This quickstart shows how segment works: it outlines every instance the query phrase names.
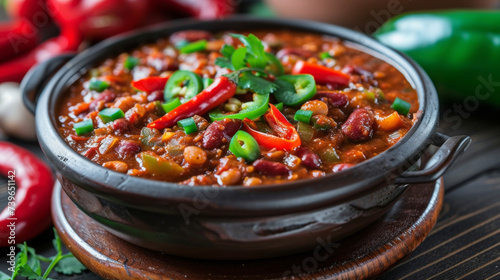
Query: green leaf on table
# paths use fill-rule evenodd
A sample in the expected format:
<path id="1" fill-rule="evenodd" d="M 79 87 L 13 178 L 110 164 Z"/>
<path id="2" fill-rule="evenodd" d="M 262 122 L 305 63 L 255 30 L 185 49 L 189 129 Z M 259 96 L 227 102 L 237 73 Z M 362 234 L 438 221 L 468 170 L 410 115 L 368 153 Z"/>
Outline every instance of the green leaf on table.
<path id="1" fill-rule="evenodd" d="M 20 266 L 18 271 L 20 276 L 26 277 L 27 279 L 32 280 L 43 280 L 44 278 L 35 272 L 28 264 L 24 264 L 23 266 Z"/>
<path id="2" fill-rule="evenodd" d="M 22 245 L 18 244 L 17 247 L 27 256 L 27 260 L 26 264 L 34 271 L 38 274 L 41 274 L 41 266 L 40 261 L 37 256 L 36 252 L 34 248 L 28 246 L 26 242 L 25 241 Z"/>
<path id="3" fill-rule="evenodd" d="M 1 271 L 0 272 L 0 280 L 10 280 L 11 278 L 11 276 L 10 276 L 5 273 Z"/>
<path id="4" fill-rule="evenodd" d="M 256 76 L 248 72 L 244 72 L 244 74 L 243 72 L 240 78 L 239 76 L 238 86 L 243 89 L 249 89 L 253 91 L 258 94 L 269 94 L 274 92 L 278 87 L 279 86 L 272 82 Z"/>
<path id="5" fill-rule="evenodd" d="M 57 232 L 55 228 L 53 228 L 54 234 L 54 238 L 52 242 L 54 247 L 58 253 L 61 252 L 62 252 L 62 243 L 59 236 L 58 236 Z"/>
<path id="6" fill-rule="evenodd" d="M 54 269 L 58 272 L 66 275 L 79 274 L 80 274 L 87 269 L 84 265 L 79 262 L 73 255 L 71 255 L 60 260 L 57 264 Z"/>

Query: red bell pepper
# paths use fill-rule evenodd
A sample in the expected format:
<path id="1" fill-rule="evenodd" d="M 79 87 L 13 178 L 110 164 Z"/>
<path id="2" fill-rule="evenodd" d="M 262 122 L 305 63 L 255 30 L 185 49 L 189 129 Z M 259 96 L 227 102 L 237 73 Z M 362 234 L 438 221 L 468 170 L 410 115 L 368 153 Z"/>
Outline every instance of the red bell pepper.
<path id="1" fill-rule="evenodd" d="M 132 86 L 138 90 L 143 91 L 149 93 L 158 90 L 163 90 L 169 78 L 170 77 L 165 77 L 156 76 L 152 77 L 148 77 L 140 80 L 134 81 L 132 82 Z"/>
<path id="2" fill-rule="evenodd" d="M 291 150 L 301 145 L 301 141 L 298 133 L 293 125 L 289 123 L 285 116 L 273 105 L 269 103 L 270 107 L 269 112 L 264 115 L 264 117 L 270 126 L 279 136 L 276 136 L 258 131 L 254 122 L 247 118 L 243 120 L 243 129 L 256 139 L 259 145 L 265 148 L 271 149 L 275 148 L 281 150 Z"/>
<path id="3" fill-rule="evenodd" d="M 0 247 L 12 245 L 28 240 L 38 235 L 51 224 L 51 218 L 50 211 L 52 190 L 54 183 L 54 179 L 51 170 L 45 163 L 30 152 L 9 142 L 0 142 L 0 174 L 8 178 L 8 205 L 0 214 Z"/>
<path id="4" fill-rule="evenodd" d="M 335 84 L 344 85 L 344 86 L 349 85 L 350 75 L 347 74 L 340 71 L 336 70 L 320 65 L 303 61 L 297 61 L 292 70 L 292 74 L 309 74 L 313 76 L 316 82 L 322 84 L 331 83 Z"/>
<path id="5" fill-rule="evenodd" d="M 180 120 L 197 115 L 202 115 L 221 104 L 225 102 L 236 93 L 237 85 L 226 76 L 217 77 L 212 84 L 188 101 L 168 113 L 162 117 L 148 124 L 147 127 L 151 128 L 162 129 L 173 126 Z"/>

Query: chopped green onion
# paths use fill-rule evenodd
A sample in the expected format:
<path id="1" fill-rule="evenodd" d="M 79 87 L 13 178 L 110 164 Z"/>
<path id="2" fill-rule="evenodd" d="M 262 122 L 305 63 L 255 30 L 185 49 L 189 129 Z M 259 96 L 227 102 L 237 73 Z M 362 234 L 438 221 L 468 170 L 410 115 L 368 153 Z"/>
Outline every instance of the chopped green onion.
<path id="1" fill-rule="evenodd" d="M 295 114 L 294 116 L 294 120 L 308 124 L 309 124 L 311 118 L 313 114 L 313 111 L 307 110 L 303 110 L 299 109 Z"/>
<path id="2" fill-rule="evenodd" d="M 280 111 L 282 111 L 284 106 L 282 102 L 279 103 L 274 106 Z"/>
<path id="3" fill-rule="evenodd" d="M 259 145 L 255 139 L 248 133 L 244 131 L 240 130 L 235 133 L 230 142 L 229 149 L 235 156 L 239 157 L 251 162 L 255 160 L 260 157 L 260 149 Z"/>
<path id="4" fill-rule="evenodd" d="M 109 87 L 109 83 L 105 82 L 106 81 L 99 80 L 95 78 L 91 78 L 91 79 L 89 82 L 89 89 L 92 90 L 99 92 L 101 92 L 108 88 Z"/>
<path id="5" fill-rule="evenodd" d="M 323 149 L 319 155 L 322 161 L 325 162 L 336 162 L 340 160 L 340 158 L 337 153 L 336 149 L 332 147 L 328 147 L 330 148 Z"/>
<path id="6" fill-rule="evenodd" d="M 139 58 L 137 58 L 132 56 L 128 56 L 124 63 L 124 67 L 128 69 L 128 70 L 132 70 L 133 68 L 139 64 Z"/>
<path id="7" fill-rule="evenodd" d="M 175 98 L 169 102 L 164 104 L 162 104 L 163 110 L 167 113 L 175 109 L 176 108 L 181 105 L 180 99 L 177 97 Z"/>
<path id="8" fill-rule="evenodd" d="M 104 123 L 107 123 L 123 117 L 124 117 L 124 113 L 121 109 L 117 108 L 106 108 L 99 112 L 99 116 Z"/>
<path id="9" fill-rule="evenodd" d="M 210 85 L 213 83 L 214 79 L 210 78 L 203 78 L 202 80 L 203 84 L 203 88 L 205 89 Z"/>
<path id="10" fill-rule="evenodd" d="M 312 140 L 314 136 L 315 131 L 313 127 L 305 123 L 301 122 L 299 122 L 297 126 L 297 133 L 298 133 L 301 140 L 306 143 Z"/>
<path id="11" fill-rule="evenodd" d="M 74 129 L 77 135 L 83 135 L 93 131 L 94 130 L 93 125 L 93 123 L 91 119 L 87 119 L 85 120 L 74 124 Z"/>
<path id="12" fill-rule="evenodd" d="M 323 52 L 319 54 L 320 59 L 333 58 L 333 56 L 331 56 L 329 52 Z"/>
<path id="13" fill-rule="evenodd" d="M 407 115 L 409 112 L 411 105 L 411 104 L 397 97 L 391 106 L 391 108 L 398 112 L 399 114 L 403 115 Z"/>
<path id="14" fill-rule="evenodd" d="M 195 122 L 193 118 L 187 118 L 177 122 L 178 126 L 184 129 L 184 130 L 186 134 L 190 134 L 195 132 L 198 130 Z"/>
<path id="15" fill-rule="evenodd" d="M 179 49 L 180 52 L 185 54 L 199 51 L 203 51 L 207 49 L 207 44 L 208 44 L 207 40 L 200 40 L 195 42 L 187 44 Z"/>

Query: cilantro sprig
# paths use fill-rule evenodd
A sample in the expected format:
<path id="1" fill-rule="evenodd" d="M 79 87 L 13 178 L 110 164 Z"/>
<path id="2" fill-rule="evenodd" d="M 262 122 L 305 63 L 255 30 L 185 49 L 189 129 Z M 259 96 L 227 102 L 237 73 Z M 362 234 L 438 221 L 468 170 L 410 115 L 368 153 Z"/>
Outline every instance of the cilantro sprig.
<path id="1" fill-rule="evenodd" d="M 53 269 L 58 272 L 66 275 L 79 274 L 86 270 L 86 267 L 81 264 L 71 253 L 63 254 L 62 250 L 63 246 L 61 241 L 55 229 L 54 232 L 55 237 L 52 243 L 57 253 L 51 257 L 45 257 L 37 254 L 34 248 L 27 246 L 26 242 L 22 245 L 17 245 L 20 250 L 20 252 L 16 254 L 16 264 L 11 276 L 10 276 L 5 273 L 0 271 L 0 280 L 14 280 L 19 276 L 32 280 L 54 279 L 47 277 Z M 49 264 L 42 276 L 41 262 L 48 262 Z"/>
<path id="2" fill-rule="evenodd" d="M 279 86 L 275 83 L 267 80 L 261 77 L 259 77 L 252 73 L 253 72 L 259 73 L 261 75 L 266 76 L 266 73 L 262 69 L 254 68 L 241 68 L 240 70 L 224 75 L 237 84 L 239 88 L 245 89 L 249 89 L 258 94 L 269 94 L 275 92 Z"/>

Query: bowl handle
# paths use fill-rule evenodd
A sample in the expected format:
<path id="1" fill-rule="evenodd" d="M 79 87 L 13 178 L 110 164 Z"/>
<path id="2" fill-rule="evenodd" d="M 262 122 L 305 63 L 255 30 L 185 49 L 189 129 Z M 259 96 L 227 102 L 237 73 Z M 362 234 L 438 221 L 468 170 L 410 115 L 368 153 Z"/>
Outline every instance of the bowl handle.
<path id="1" fill-rule="evenodd" d="M 400 174 L 398 178 L 396 178 L 395 183 L 402 184 L 409 184 L 430 182 L 435 181 L 442 176 L 447 169 L 452 165 L 459 155 L 463 153 L 467 149 L 471 142 L 471 138 L 466 135 L 449 137 L 440 133 L 436 133 L 433 138 L 433 144 L 440 147 L 436 152 L 426 163 L 422 170 L 414 171 L 407 171 Z"/>
<path id="2" fill-rule="evenodd" d="M 46 83 L 53 74 L 69 60 L 74 57 L 77 53 L 67 53 L 49 59 L 41 63 L 36 65 L 29 70 L 21 82 L 20 87 L 21 92 L 23 97 L 23 101 L 27 109 L 33 114 L 35 114 L 36 105 L 38 97 L 40 94 Z"/>

